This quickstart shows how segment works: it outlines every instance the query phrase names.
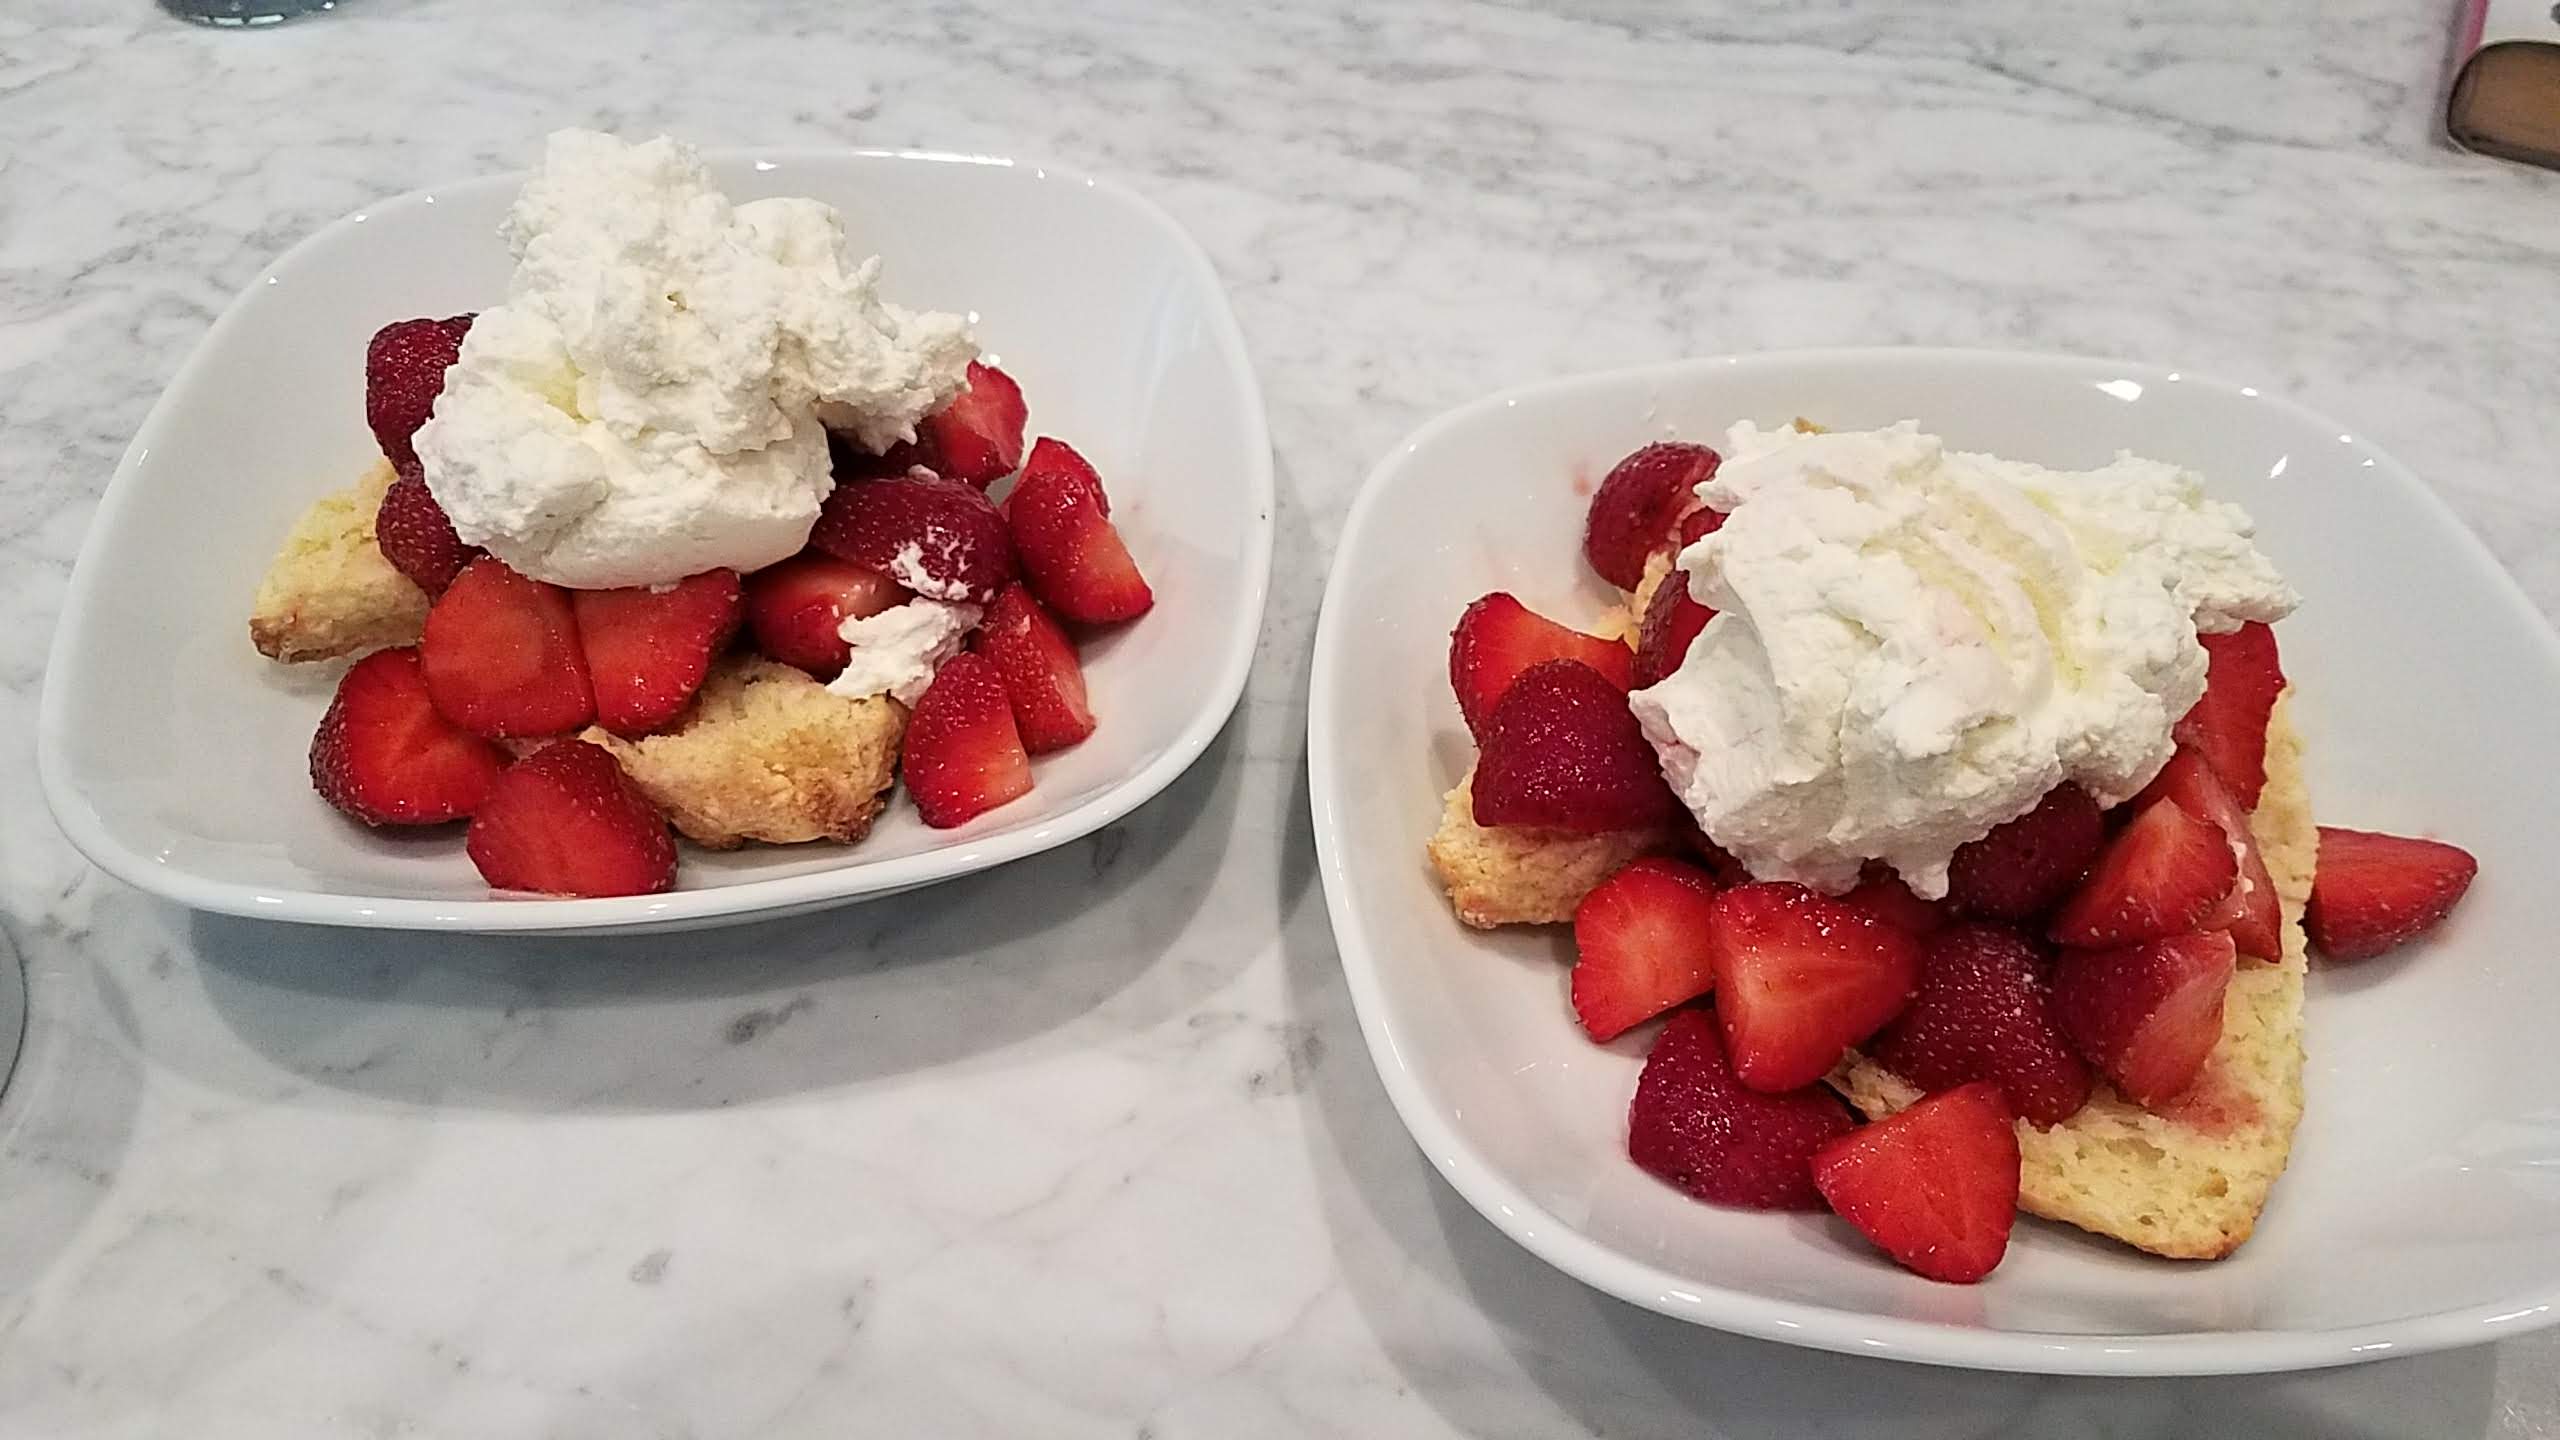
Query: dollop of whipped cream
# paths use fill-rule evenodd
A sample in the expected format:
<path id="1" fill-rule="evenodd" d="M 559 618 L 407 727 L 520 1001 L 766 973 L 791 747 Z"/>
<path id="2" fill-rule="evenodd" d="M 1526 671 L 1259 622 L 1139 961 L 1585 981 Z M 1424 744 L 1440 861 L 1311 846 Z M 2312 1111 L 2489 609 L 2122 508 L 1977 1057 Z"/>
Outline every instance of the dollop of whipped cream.
<path id="1" fill-rule="evenodd" d="M 885 694 L 912 709 L 944 662 L 956 655 L 984 615 L 981 607 L 918 596 L 870 616 L 844 620 L 838 633 L 851 646 L 848 665 L 827 685 L 831 692 L 858 699 Z"/>
<path id="2" fill-rule="evenodd" d="M 592 131 L 564 130 L 550 136 L 543 165 L 522 191 L 501 231 L 518 261 L 505 302 L 478 315 L 416 444 L 427 484 L 463 538 L 534 578 L 583 589 L 659 583 L 718 567 L 751 570 L 799 551 L 832 484 L 825 429 L 834 425 L 876 452 L 914 435 L 914 424 L 957 393 L 976 350 L 961 317 L 905 311 L 878 298 L 879 260 L 852 256 L 837 211 L 814 200 L 775 198 L 735 206 L 716 188 L 696 151 L 666 137 L 634 144 Z"/>
<path id="3" fill-rule="evenodd" d="M 2192 471 L 2126 454 L 2095 470 L 2075 473 L 1949 449 L 1908 421 L 1883 430 L 1825 433 L 1733 427 L 1721 468 L 1697 493 L 1727 520 L 1677 557 L 1692 596 L 1716 611 L 1677 671 L 1630 700 L 1670 782 L 1709 836 L 1761 878 L 1792 880 L 1835 893 L 1855 883 L 1865 860 L 1885 861 L 1923 898 L 1944 895 L 1952 851 L 2027 810 L 2065 779 L 2108 806 L 2136 794 L 2172 756 L 2171 728 L 2202 693 L 2208 660 L 2197 637 L 2289 614 L 2298 598 L 2252 541 L 2253 523 L 2238 506 L 2208 499 Z"/>

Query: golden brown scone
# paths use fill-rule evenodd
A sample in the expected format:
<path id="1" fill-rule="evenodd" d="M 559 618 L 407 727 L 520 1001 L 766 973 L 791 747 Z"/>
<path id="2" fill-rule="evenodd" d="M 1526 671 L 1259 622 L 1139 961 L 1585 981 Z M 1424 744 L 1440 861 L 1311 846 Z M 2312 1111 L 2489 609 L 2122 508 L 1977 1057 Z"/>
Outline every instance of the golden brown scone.
<path id="1" fill-rule="evenodd" d="M 1632 859 L 1670 845 L 1669 831 L 1660 828 L 1589 835 L 1542 828 L 1481 826 L 1474 820 L 1471 791 L 1473 768 L 1446 797 L 1442 822 L 1428 844 L 1429 857 L 1462 922 L 1480 929 L 1508 924 L 1568 922 L 1584 895 Z"/>
<path id="2" fill-rule="evenodd" d="M 797 668 L 754 656 L 736 655 L 717 663 L 688 711 L 667 731 L 630 741 L 593 727 L 582 737 L 607 748 L 682 834 L 707 848 L 729 849 L 749 840 L 788 844 L 821 839 L 850 842 L 867 835 L 894 781 L 906 716 L 903 707 L 885 697 L 856 700 L 837 695 Z"/>
<path id="3" fill-rule="evenodd" d="M 2020 1120 L 2022 1208 L 2171 1258 L 2214 1259 L 2228 1255 L 2249 1237 L 2275 1180 L 2285 1167 L 2302 1107 L 2304 942 L 2300 921 L 2316 861 L 2317 835 L 2303 783 L 2300 740 L 2280 699 L 2267 734 L 2267 784 L 2252 823 L 2265 861 L 2283 905 L 2282 957 L 2242 957 L 2226 1000 L 2223 1033 L 2197 1084 L 2159 1115 L 2124 1101 L 2102 1083 L 2087 1108 L 2047 1131 Z M 1875 1063 L 1853 1055 L 1832 1080 L 1870 1117 L 1893 1113 L 1919 1098 L 1916 1090 Z"/>
<path id="4" fill-rule="evenodd" d="M 395 473 L 387 461 L 378 461 L 357 483 L 316 500 L 296 521 L 257 590 L 249 625 L 252 641 L 264 655 L 288 663 L 329 659 L 418 642 L 430 598 L 383 557 L 375 539 L 375 516 Z"/>

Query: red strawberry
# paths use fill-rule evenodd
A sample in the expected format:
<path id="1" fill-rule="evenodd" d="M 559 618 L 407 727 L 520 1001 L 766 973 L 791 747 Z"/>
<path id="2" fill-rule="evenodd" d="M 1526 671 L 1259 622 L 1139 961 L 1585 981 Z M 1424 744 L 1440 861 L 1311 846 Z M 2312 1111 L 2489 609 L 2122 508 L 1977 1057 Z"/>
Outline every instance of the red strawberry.
<path id="1" fill-rule="evenodd" d="M 1774 1096 L 1741 1085 L 1729 1064 L 1712 1014 L 1695 1008 L 1674 1013 L 1649 1052 L 1629 1113 L 1629 1153 L 1641 1168 L 1693 1196 L 1713 1203 L 1760 1209 L 1809 1210 L 1821 1207 L 1810 1169 L 1813 1153 L 1857 1126 L 1837 1095 L 1818 1085 Z"/>
<path id="2" fill-rule="evenodd" d="M 2191 929 L 2234 886 L 2239 865 L 2223 832 L 2209 821 L 2192 816 L 2180 805 L 2155 802 L 2140 810 L 2132 822 L 2111 841 L 2052 922 L 2050 936 L 2062 944 L 2091 947 L 2122 945 L 2169 936 Z"/>
<path id="3" fill-rule="evenodd" d="M 1674 549 L 1675 554 L 1720 529 L 1726 517 L 1723 513 L 1701 505 L 1682 516 L 1677 528 L 1677 539 Z"/>
<path id="4" fill-rule="evenodd" d="M 2165 799 L 2220 829 L 2233 849 L 2239 874 L 2230 892 L 2198 922 L 2198 929 L 2228 929 L 2240 953 L 2270 960 L 2281 958 L 2281 906 L 2247 813 L 2200 752 L 2183 745 L 2137 801 L 2137 805 Z"/>
<path id="5" fill-rule="evenodd" d="M 1069 621 L 1094 625 L 1134 619 L 1152 607 L 1153 595 L 1109 517 L 1110 507 L 1099 477 L 1080 455 L 1062 442 L 1044 437 L 1034 444 L 1004 508 L 1026 580 L 1036 596 L 1055 613 Z"/>
<path id="6" fill-rule="evenodd" d="M 870 617 L 905 601 L 912 594 L 882 571 L 811 550 L 748 575 L 744 582 L 744 608 L 755 646 L 770 658 L 798 667 L 821 679 L 833 678 L 849 660 L 850 649 L 840 632 L 844 620 Z"/>
<path id="7" fill-rule="evenodd" d="M 1715 611 L 1691 598 L 1685 573 L 1675 570 L 1664 577 L 1652 596 L 1639 626 L 1632 681 L 1637 687 L 1652 686 L 1678 669 L 1694 640 L 1714 616 Z M 1694 514 L 1715 515 L 1714 511 L 1700 510 Z"/>
<path id="8" fill-rule="evenodd" d="M 1671 821 L 1682 845 L 1707 871 L 1721 887 L 1747 883 L 1753 878 L 1743 864 L 1709 838 L 1690 813 L 1677 807 Z"/>
<path id="9" fill-rule="evenodd" d="M 2443 842 L 2322 826 L 2315 875 L 2304 919 L 2309 940 L 2331 959 L 2357 959 L 2380 954 L 2424 933 L 2443 920 L 2465 894 L 2477 872 L 2477 862 L 2468 852 Z"/>
<path id="10" fill-rule="evenodd" d="M 314 737 L 309 757 L 314 788 L 335 808 L 370 825 L 430 825 L 469 816 L 478 807 L 508 760 L 501 748 L 452 724 L 438 713 L 429 697 L 416 648 L 377 650 L 345 673 Z"/>
<path id="11" fill-rule="evenodd" d="M 1012 471 L 1021 463 L 1027 409 L 1018 385 L 1001 370 L 978 362 L 969 364 L 967 386 L 941 410 L 928 417 L 919 428 L 921 438 L 936 457 L 930 466 L 943 476 L 973 485 L 982 490 Z"/>
<path id="12" fill-rule="evenodd" d="M 378 549 L 393 566 L 431 596 L 440 595 L 464 566 L 483 552 L 460 541 L 451 522 L 415 468 L 403 470 L 385 492 L 375 520 Z"/>
<path id="13" fill-rule="evenodd" d="M 934 450 L 929 429 L 920 428 L 918 441 L 894 443 L 886 453 L 873 454 L 849 435 L 830 430 L 828 436 L 831 476 L 840 485 L 858 480 L 908 477 L 913 469 L 920 467 L 939 476 L 943 458 Z"/>
<path id="14" fill-rule="evenodd" d="M 1708 447 L 1682 443 L 1657 443 L 1640 448 L 1620 461 L 1602 481 L 1592 499 L 1586 522 L 1584 553 L 1595 571 L 1621 590 L 1632 590 L 1640 582 L 1648 555 L 1661 544 L 1692 499 L 1695 487 L 1712 476 L 1721 458 Z"/>
<path id="15" fill-rule="evenodd" d="M 1592 1039 L 1605 1042 L 1640 1023 L 1706 992 L 1713 982 L 1707 940 L 1716 888 L 1705 872 L 1673 859 L 1654 857 L 1635 860 L 1584 896 L 1573 919 L 1577 956 L 1571 983 L 1574 1010 Z"/>
<path id="16" fill-rule="evenodd" d="M 438 709 L 463 728 L 491 738 L 535 737 L 573 731 L 595 717 L 595 704 L 571 603 L 563 589 L 527 578 L 493 558 L 483 557 L 467 566 L 431 607 L 425 622 L 421 650 L 425 681 Z"/>
<path id="17" fill-rule="evenodd" d="M 672 887 L 677 861 L 675 845 L 663 817 L 628 779 L 609 751 L 583 740 L 559 740 L 516 762 L 499 778 L 472 821 L 465 848 L 485 880 L 493 887 L 555 895 L 597 897 L 658 893 Z"/>
<path id="18" fill-rule="evenodd" d="M 1449 658 L 1450 681 L 1470 730 L 1480 741 L 1493 709 L 1514 680 L 1532 665 L 1555 659 L 1575 659 L 1598 671 L 1622 692 L 1628 687 L 1634 658 L 1624 645 L 1576 631 L 1534 613 L 1506 592 L 1494 592 L 1475 601 L 1464 611 L 1452 634 Z"/>
<path id="19" fill-rule="evenodd" d="M 2271 711 L 2285 683 L 2271 626 L 2253 621 L 2228 634 L 2199 636 L 2210 660 L 2206 692 L 2172 730 L 2179 744 L 2196 746 L 2245 811 L 2256 807 L 2265 783 L 2265 742 Z"/>
<path id="20" fill-rule="evenodd" d="M 1071 640 L 1056 621 L 1020 583 L 1008 586 L 988 609 L 973 642 L 974 648 L 992 662 L 1000 675 L 1025 749 L 1034 756 L 1073 746 L 1096 729 L 1081 667 Z"/>
<path id="21" fill-rule="evenodd" d="M 1030 765 L 997 667 L 984 656 L 965 652 L 944 663 L 916 705 L 906 730 L 903 759 L 905 781 L 927 826 L 950 829 L 1017 798 L 1033 788 Z"/>
<path id="22" fill-rule="evenodd" d="M 1788 1091 L 1818 1080 L 1838 1063 L 1847 1049 L 1866 1039 L 1902 1011 L 1914 994 L 1920 974 L 1920 944 L 1912 936 L 1859 909 L 1789 882 L 1754 882 L 1723 892 L 1716 899 L 1711 937 L 1718 1009 L 1737 1077 L 1756 1090 Z"/>
<path id="23" fill-rule="evenodd" d="M 387 325 L 370 337 L 365 356 L 366 419 L 385 456 L 404 472 L 417 466 L 411 436 L 428 419 L 444 385 L 445 371 L 456 361 L 473 317 L 467 314 L 439 320 L 414 318 Z"/>
<path id="24" fill-rule="evenodd" d="M 855 481 L 837 486 L 826 501 L 809 537 L 810 546 L 840 559 L 877 569 L 916 593 L 947 601 L 984 604 L 1016 576 L 1015 555 L 1003 515 L 977 488 L 957 480 L 911 477 Z"/>
<path id="25" fill-rule="evenodd" d="M 1486 721 L 1472 792 L 1474 817 L 1480 825 L 1540 826 L 1588 832 L 1643 828 L 1669 820 L 1678 808 L 1621 690 L 1598 671 L 1576 660 L 1562 659 L 1536 663 L 1514 680 Z"/>
<path id="26" fill-rule="evenodd" d="M 1940 930 L 1948 921 L 1941 903 L 1919 899 L 1895 873 L 1881 866 L 1870 866 L 1858 885 L 1839 898 L 1844 903 L 1864 910 L 1878 919 L 1916 937 L 1924 938 Z"/>
<path id="27" fill-rule="evenodd" d="M 597 720 L 609 731 L 627 737 L 651 733 L 679 715 L 702 684 L 712 663 L 739 629 L 743 606 L 740 578 L 735 570 L 720 569 L 697 574 L 665 589 L 642 587 L 572 592 L 572 605 L 595 699 Z"/>
<path id="28" fill-rule="evenodd" d="M 2067 896 L 2105 845 L 2105 826 L 2099 807 L 2079 786 L 2065 781 L 2046 794 L 2031 810 L 1994 828 L 1985 836 L 1956 849 L 1950 863 L 1948 901 L 1960 913 L 1988 920 L 2025 921 L 2044 915 Z"/>
<path id="29" fill-rule="evenodd" d="M 1897 1075 L 1927 1091 L 1979 1081 L 1997 1082 L 2020 1113 L 2039 1126 L 2051 1126 L 2078 1111 L 2089 1100 L 2093 1076 L 2051 1014 L 2040 952 L 2026 939 L 2005 927 L 1975 923 L 1955 926 L 1930 938 L 1925 947 L 1918 991 L 1909 1008 L 1874 1037 L 1866 1052 Z"/>
<path id="30" fill-rule="evenodd" d="M 1997 1086 L 1974 1084 L 1934 1094 L 1903 1111 L 1825 1145 L 1811 1161 L 1814 1184 L 1833 1210 L 1905 1267 L 1926 1278 L 1951 1283 L 1973 1283 L 1987 1276 L 2003 1259 L 2015 1216 L 2020 1183 L 2020 1147 L 2008 1103 Z"/>
<path id="31" fill-rule="evenodd" d="M 2114 949 L 2065 951 L 2056 968 L 2051 1003 L 2056 1020 L 2075 1045 L 2128 1098 L 2149 1108 L 2171 1099 L 2193 1082 L 2221 1035 L 2225 994 L 2234 971 L 2236 951 L 2226 932 L 2193 932 Z"/>

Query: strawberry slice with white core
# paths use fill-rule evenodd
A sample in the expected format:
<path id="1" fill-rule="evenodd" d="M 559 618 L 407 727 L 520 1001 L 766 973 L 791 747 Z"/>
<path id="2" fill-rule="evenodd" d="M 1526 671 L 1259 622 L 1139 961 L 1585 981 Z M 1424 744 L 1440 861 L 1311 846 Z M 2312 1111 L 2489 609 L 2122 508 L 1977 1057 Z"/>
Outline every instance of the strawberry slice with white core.
<path id="1" fill-rule="evenodd" d="M 484 557 L 467 565 L 428 611 L 420 648 L 425 681 L 438 709 L 462 727 L 489 738 L 526 738 L 560 734 L 582 727 L 595 717 L 595 702 L 568 592 L 520 574 L 494 558 Z"/>
<path id="2" fill-rule="evenodd" d="M 672 887 L 678 859 L 666 821 L 624 774 L 610 752 L 582 740 L 559 740 L 516 762 L 501 775 L 473 819 L 465 848 L 486 882 L 497 888 L 559 896 L 602 897 L 658 893 Z"/>
<path id="3" fill-rule="evenodd" d="M 1018 582 L 1001 593 L 987 611 L 973 641 L 974 649 L 993 663 L 1003 681 L 1023 745 L 1029 754 L 1038 755 L 1068 748 L 1092 734 L 1097 725 L 1088 701 L 1085 679 L 1072 641 L 1056 619 Z"/>
<path id="4" fill-rule="evenodd" d="M 849 645 L 841 633 L 844 621 L 874 616 L 906 601 L 913 594 L 880 570 L 811 550 L 752 573 L 744 581 L 744 607 L 753 642 L 767 657 L 797 667 L 822 680 L 834 678 L 849 660 Z"/>
<path id="5" fill-rule="evenodd" d="M 1625 866 L 1584 897 L 1573 918 L 1577 958 L 1570 981 L 1574 1010 L 1592 1039 L 1605 1042 L 1640 1023 L 1707 992 L 1714 980 L 1708 936 L 1713 916 L 1714 884 L 1703 870 L 1669 858 L 1648 857 Z"/>
<path id="6" fill-rule="evenodd" d="M 2211 908 L 2231 891 L 2240 870 L 2230 842 L 2219 827 L 2173 803 L 2154 801 L 2140 810 L 2131 823 L 2114 837 L 2056 916 L 2049 933 L 2060 944 L 2088 947 L 2118 946 L 2166 937 L 2195 928 Z"/>
<path id="7" fill-rule="evenodd" d="M 2442 922 L 2467 892 L 2478 870 L 2477 862 L 2466 850 L 2438 841 L 2332 827 L 2321 827 L 2317 866 L 2304 921 L 2310 942 L 2330 959 L 2359 959 L 2381 954 L 2423 934 Z"/>
<path id="8" fill-rule="evenodd" d="M 1578 660 L 1599 672 L 1621 691 L 1629 686 L 1634 658 L 1625 645 L 1580 632 L 1536 614 L 1508 593 L 1495 591 L 1468 605 L 1452 633 L 1449 656 L 1450 682 L 1470 731 L 1480 740 L 1494 708 L 1520 674 L 1536 664 L 1558 659 Z"/>
<path id="9" fill-rule="evenodd" d="M 1153 607 L 1153 594 L 1110 518 L 1110 506 L 1097 471 L 1069 446 L 1051 437 L 1034 443 L 1004 507 L 1026 582 L 1036 596 L 1061 619 L 1082 624 L 1109 624 L 1134 619 Z"/>
<path id="10" fill-rule="evenodd" d="M 904 737 L 903 777 L 925 823 L 936 828 L 953 828 L 1031 791 L 1033 775 L 999 670 L 985 656 L 963 652 L 943 664 L 915 706 Z"/>
<path id="11" fill-rule="evenodd" d="M 2248 813 L 2199 751 L 2183 746 L 2135 803 L 2139 805 L 2165 799 L 2220 829 L 2233 849 L 2238 876 L 2231 890 L 2197 922 L 2200 929 L 2228 929 L 2240 953 L 2267 960 L 2281 959 L 2281 903 L 2265 864 Z"/>
<path id="12" fill-rule="evenodd" d="M 672 585 L 574 591 L 571 598 L 600 724 L 619 736 L 648 735 L 682 713 L 739 627 L 743 606 L 740 576 L 734 570 L 718 569 L 689 577 Z"/>
<path id="13" fill-rule="evenodd" d="M 2199 636 L 2209 660 L 2207 687 L 2198 702 L 2172 729 L 2178 743 L 2198 748 L 2244 810 L 2256 808 L 2266 779 L 2265 746 L 2271 712 L 2285 685 L 2275 638 L 2269 625 L 2251 622 L 2230 633 Z"/>
<path id="14" fill-rule="evenodd" d="M 1810 1162 L 1815 1185 L 1832 1209 L 1903 1266 L 1927 1278 L 1950 1283 L 1973 1283 L 1985 1277 L 2001 1262 L 2014 1222 L 2020 1185 L 2020 1148 L 2010 1107 L 1998 1086 L 1978 1082 L 1931 1095 L 1901 1112 L 1826 1144 Z"/>
<path id="15" fill-rule="evenodd" d="M 1863 1041 L 1899 1014 L 1916 993 L 1921 969 L 1921 946 L 1913 936 L 1874 917 L 1867 911 L 1787 882 L 1752 882 L 1717 895 L 1710 934 L 1717 1004 L 1735 1074 L 1753 1089 L 1778 1093 L 1813 1083 L 1831 1070 L 1849 1048 Z"/>
<path id="16" fill-rule="evenodd" d="M 2082 1054 L 2130 1100 L 2153 1108 L 2183 1092 L 2199 1074 L 2221 1034 L 2225 998 L 2237 956 L 2228 933 L 2205 930 L 2113 949 L 2065 951 L 2055 969 L 2051 1005 L 2056 1020 Z"/>
<path id="17" fill-rule="evenodd" d="M 309 757 L 314 788 L 336 809 L 364 823 L 379 826 L 431 825 L 471 816 L 506 765 L 507 755 L 497 745 L 452 723 L 436 709 L 427 690 L 417 649 L 404 647 L 379 651 L 357 662 L 344 675 L 314 737 Z"/>
<path id="18" fill-rule="evenodd" d="M 999 368 L 979 362 L 969 364 L 967 386 L 942 409 L 921 422 L 922 440 L 934 458 L 930 466 L 942 475 L 984 489 L 1016 469 L 1022 460 L 1027 409 L 1019 386 Z"/>

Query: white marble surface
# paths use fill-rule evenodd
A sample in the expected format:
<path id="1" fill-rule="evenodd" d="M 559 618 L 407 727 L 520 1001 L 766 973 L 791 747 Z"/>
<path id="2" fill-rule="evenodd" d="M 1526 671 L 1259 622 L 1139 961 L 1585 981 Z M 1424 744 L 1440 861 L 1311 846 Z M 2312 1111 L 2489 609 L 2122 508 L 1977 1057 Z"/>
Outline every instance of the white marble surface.
<path id="1" fill-rule="evenodd" d="M 33 976 L 31 1043 L 0 1111 L 0 1434 L 421 1435 L 2529 1436 L 2560 1430 L 2560 1342 L 2543 1338 L 2311 1377 L 2108 1384 L 1919 1371 L 1727 1339 L 1605 1301 L 1518 1252 L 1433 1178 L 1388 1111 L 1352 1026 L 1311 869 L 1301 770 L 1304 656 L 1331 536 L 1367 461 L 1421 418 L 1492 385 L 1712 350 L 1857 342 L 2015 345 L 2149 357 L 2243 378 L 2346 415 L 2437 483 L 2551 612 L 2559 612 L 2560 179 L 2438 150 L 2428 124 L 2451 4 L 2416 0 L 1888 3 L 1428 3 L 921 5 L 350 0 L 340 16 L 264 34 L 205 34 L 162 21 L 144 0 L 11 0 L 0 19 L 0 705 L 0 905 Z M 50 622 L 93 500 L 155 393 L 233 291 L 295 236 L 378 195 L 523 162 L 562 123 L 676 132 L 701 142 L 913 145 L 1054 157 L 1141 185 L 1205 240 L 1231 286 L 1270 395 L 1285 500 L 1266 661 L 1234 726 L 1193 775 L 1129 822 L 1057 855 L 886 904 L 760 929 L 614 944 L 423 943 L 205 920 L 141 900 L 85 868 L 43 817 L 27 746 Z"/>

